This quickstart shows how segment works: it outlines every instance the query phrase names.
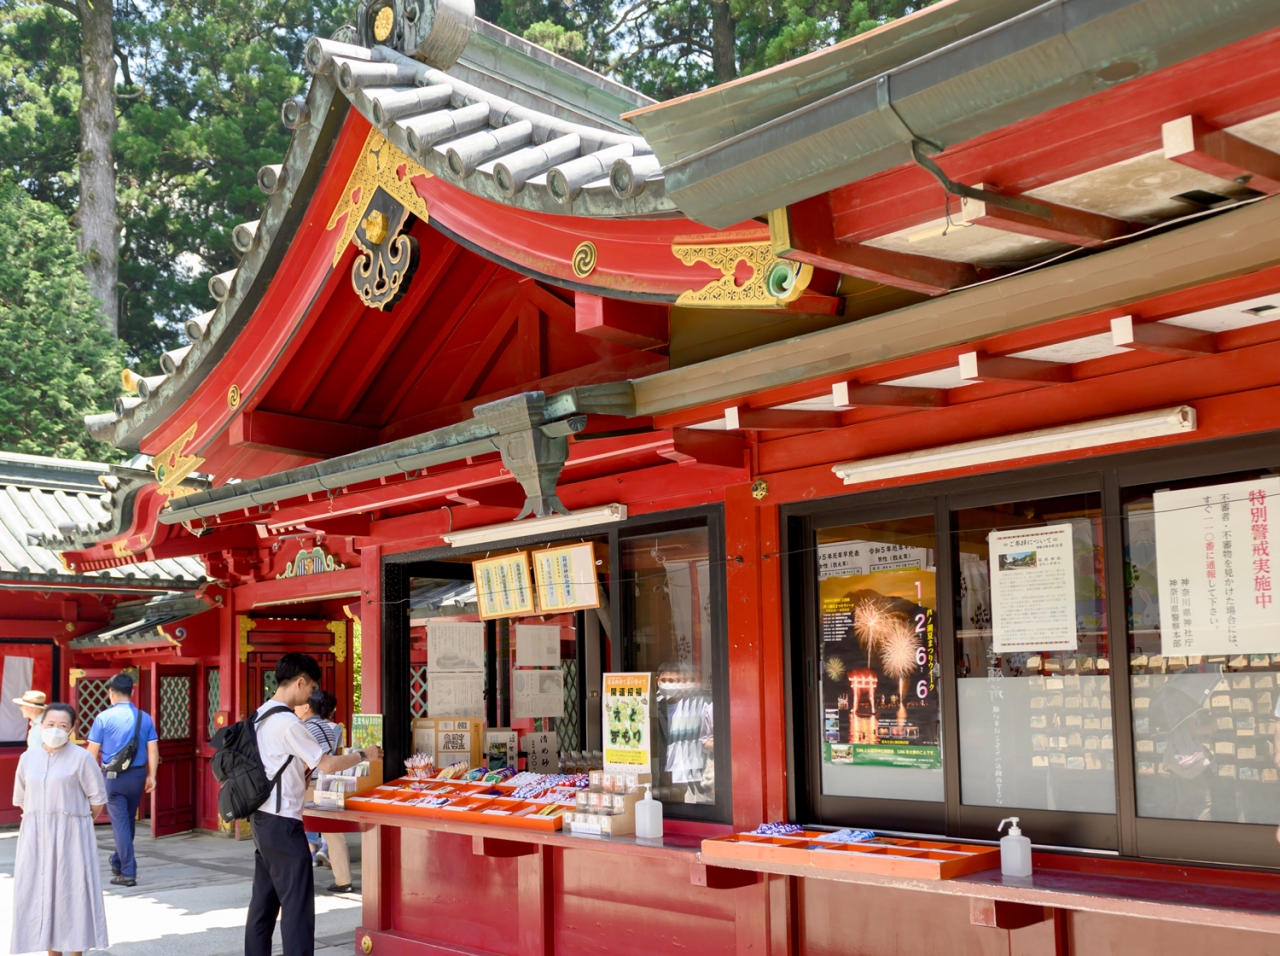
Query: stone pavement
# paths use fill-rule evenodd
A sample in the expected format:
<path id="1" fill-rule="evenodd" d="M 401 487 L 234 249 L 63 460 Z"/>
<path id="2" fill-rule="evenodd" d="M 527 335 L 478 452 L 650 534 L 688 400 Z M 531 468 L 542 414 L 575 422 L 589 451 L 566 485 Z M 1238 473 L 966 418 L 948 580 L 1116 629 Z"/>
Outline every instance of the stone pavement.
<path id="1" fill-rule="evenodd" d="M 116 956 L 238 956 L 243 953 L 243 930 L 252 882 L 254 849 L 251 841 L 236 841 L 204 833 L 188 833 L 152 840 L 144 824 L 140 825 L 136 847 L 139 865 L 138 885 L 129 889 L 109 885 L 109 857 L 113 846 L 110 826 L 96 827 L 103 881 L 110 948 L 91 952 Z M 361 919 L 359 841 L 353 835 L 350 840 L 355 893 L 335 897 L 322 889 L 333 882 L 329 868 L 316 869 L 316 956 L 344 956 L 355 953 L 354 932 Z M 9 954 L 13 900 L 13 871 L 18 829 L 0 828 L 0 953 Z M 280 934 L 277 928 L 273 953 L 280 953 Z"/>

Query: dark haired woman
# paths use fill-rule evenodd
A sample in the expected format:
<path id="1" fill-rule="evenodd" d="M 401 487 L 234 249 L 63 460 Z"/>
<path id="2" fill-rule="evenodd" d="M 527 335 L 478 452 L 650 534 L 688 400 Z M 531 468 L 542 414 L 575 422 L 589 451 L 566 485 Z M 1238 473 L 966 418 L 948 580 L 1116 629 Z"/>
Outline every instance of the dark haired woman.
<path id="1" fill-rule="evenodd" d="M 342 742 L 343 727 L 331 720 L 336 708 L 336 698 L 333 693 L 317 688 L 307 702 L 295 708 L 295 712 L 318 743 L 329 753 L 337 753 Z M 324 834 L 317 832 L 308 832 L 307 837 L 316 865 L 329 866 L 333 871 L 335 882 L 327 887 L 329 893 L 346 893 L 352 891 L 349 849 L 343 833 L 332 834 L 334 840 L 328 844 L 324 839 Z M 314 781 L 315 771 L 310 778 Z"/>
<path id="2" fill-rule="evenodd" d="M 49 704 L 41 719 L 42 746 L 24 751 L 16 770 L 13 804 L 23 810 L 14 866 L 13 926 L 10 949 L 14 954 L 42 951 L 80 956 L 87 949 L 105 949 L 109 946 L 93 822 L 107 800 L 104 777 L 93 757 L 83 748 L 68 744 L 75 717 L 74 709 L 64 703 Z"/>

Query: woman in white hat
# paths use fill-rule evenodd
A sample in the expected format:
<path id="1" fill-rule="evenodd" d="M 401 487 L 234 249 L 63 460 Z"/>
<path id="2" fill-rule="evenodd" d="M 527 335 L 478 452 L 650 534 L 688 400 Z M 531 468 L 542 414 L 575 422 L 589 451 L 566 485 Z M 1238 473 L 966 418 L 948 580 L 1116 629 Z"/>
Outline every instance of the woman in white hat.
<path id="1" fill-rule="evenodd" d="M 27 691 L 20 697 L 11 699 L 13 703 L 18 705 L 23 715 L 29 722 L 29 731 L 27 739 L 27 748 L 39 747 L 42 743 L 40 721 L 46 707 L 47 702 L 46 693 L 33 689 Z"/>

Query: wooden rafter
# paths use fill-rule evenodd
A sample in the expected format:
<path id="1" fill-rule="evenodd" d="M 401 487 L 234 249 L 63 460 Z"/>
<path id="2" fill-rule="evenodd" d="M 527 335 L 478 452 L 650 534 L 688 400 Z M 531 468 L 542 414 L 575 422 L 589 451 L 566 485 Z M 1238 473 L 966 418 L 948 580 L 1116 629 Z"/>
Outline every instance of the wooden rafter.
<path id="1" fill-rule="evenodd" d="M 979 352 L 966 352 L 959 356 L 960 377 L 968 382 L 983 381 L 1006 382 L 1039 385 L 1059 384 L 1072 381 L 1071 368 L 1068 364 L 1005 356 L 994 356 Z"/>
<path id="2" fill-rule="evenodd" d="M 877 384 L 863 384 L 856 381 L 834 383 L 831 389 L 835 406 L 859 406 L 885 408 L 920 407 L 940 407 L 947 404 L 947 394 L 945 389 Z"/>
<path id="3" fill-rule="evenodd" d="M 1267 194 L 1280 193 L 1280 154 L 1241 138 L 1225 130 L 1216 129 L 1198 116 L 1185 116 L 1163 124 L 1161 131 L 1165 158 L 1219 178 L 1240 183 Z"/>
<path id="4" fill-rule="evenodd" d="M 866 280 L 930 295 L 938 295 L 979 281 L 991 273 L 969 264 L 891 251 L 839 240 L 835 237 L 828 194 L 820 195 L 772 212 L 769 216 L 771 241 L 776 256 Z"/>
<path id="5" fill-rule="evenodd" d="M 1143 322 L 1131 316 L 1122 316 L 1111 320 L 1112 343 L 1118 347 L 1177 356 L 1195 356 L 1212 354 L 1218 351 L 1215 333 L 1168 324 L 1163 322 Z"/>

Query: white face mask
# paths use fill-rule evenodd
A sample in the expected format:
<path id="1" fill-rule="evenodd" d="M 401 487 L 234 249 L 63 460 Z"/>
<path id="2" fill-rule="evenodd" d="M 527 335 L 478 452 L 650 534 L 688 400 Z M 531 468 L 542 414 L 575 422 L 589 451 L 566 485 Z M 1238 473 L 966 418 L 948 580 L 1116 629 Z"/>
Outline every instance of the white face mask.
<path id="1" fill-rule="evenodd" d="M 57 749 L 67 744 L 70 735 L 68 731 L 59 727 L 43 727 L 41 731 L 42 740 L 45 745 L 52 749 Z"/>

